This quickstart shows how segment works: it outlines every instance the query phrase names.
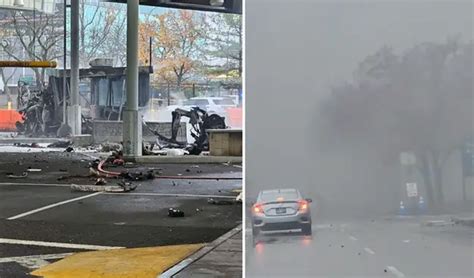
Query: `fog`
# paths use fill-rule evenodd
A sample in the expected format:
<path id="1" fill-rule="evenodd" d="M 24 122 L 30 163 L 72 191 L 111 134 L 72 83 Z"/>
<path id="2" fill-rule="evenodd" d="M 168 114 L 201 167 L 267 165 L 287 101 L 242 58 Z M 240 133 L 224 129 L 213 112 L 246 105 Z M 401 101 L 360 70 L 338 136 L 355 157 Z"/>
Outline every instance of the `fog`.
<path id="1" fill-rule="evenodd" d="M 307 196 L 315 199 L 323 214 L 353 216 L 379 213 L 384 214 L 393 210 L 400 198 L 400 166 L 397 160 L 380 161 L 376 153 L 371 153 L 370 149 L 352 148 L 346 139 L 343 148 L 322 144 L 320 133 L 325 132 L 320 125 L 320 104 L 329 94 L 331 87 L 351 81 L 358 64 L 384 46 L 390 46 L 398 55 L 422 42 L 442 43 L 451 38 L 457 38 L 469 44 L 473 36 L 473 1 L 364 1 L 352 0 L 317 1 L 252 0 L 246 2 L 246 63 L 245 67 L 246 85 L 245 89 L 246 107 L 246 197 L 251 201 L 260 189 L 290 187 L 300 188 Z"/>

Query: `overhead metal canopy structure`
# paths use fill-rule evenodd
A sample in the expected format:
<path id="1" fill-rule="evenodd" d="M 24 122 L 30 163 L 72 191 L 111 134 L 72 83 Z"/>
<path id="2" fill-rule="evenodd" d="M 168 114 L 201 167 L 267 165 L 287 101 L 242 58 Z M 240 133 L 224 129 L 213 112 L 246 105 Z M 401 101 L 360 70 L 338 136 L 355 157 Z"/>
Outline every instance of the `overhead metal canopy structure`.
<path id="1" fill-rule="evenodd" d="M 216 12 L 225 13 L 242 14 L 242 0 L 141 0 L 138 2 L 142 5 L 154 6 L 171 8 L 184 9 L 196 10 Z M 127 0 L 105 0 L 105 2 L 127 3 Z"/>

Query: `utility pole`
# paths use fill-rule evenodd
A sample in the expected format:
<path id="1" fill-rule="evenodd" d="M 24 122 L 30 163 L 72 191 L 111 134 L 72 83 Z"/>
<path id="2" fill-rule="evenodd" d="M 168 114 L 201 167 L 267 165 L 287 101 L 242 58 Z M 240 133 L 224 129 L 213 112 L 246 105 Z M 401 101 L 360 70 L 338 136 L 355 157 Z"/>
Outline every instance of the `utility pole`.
<path id="1" fill-rule="evenodd" d="M 72 0 L 71 3 L 71 61 L 70 84 L 70 105 L 68 111 L 68 117 L 69 126 L 71 127 L 73 135 L 81 135 L 81 119 L 82 121 L 81 109 L 79 101 L 79 23 L 80 25 L 79 16 L 79 0 Z"/>
<path id="2" fill-rule="evenodd" d="M 127 60 L 126 83 L 126 101 L 123 119 L 123 151 L 125 156 L 132 157 L 141 156 L 142 152 L 142 124 L 138 109 L 138 82 L 139 78 L 138 65 L 138 38 L 139 8 L 139 0 L 127 0 Z"/>

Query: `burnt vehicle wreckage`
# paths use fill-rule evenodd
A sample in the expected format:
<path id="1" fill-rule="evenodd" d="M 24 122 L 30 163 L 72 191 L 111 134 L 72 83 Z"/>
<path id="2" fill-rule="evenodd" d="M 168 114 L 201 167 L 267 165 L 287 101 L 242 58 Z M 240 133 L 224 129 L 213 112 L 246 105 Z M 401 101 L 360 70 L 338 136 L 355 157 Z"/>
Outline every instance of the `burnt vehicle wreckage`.
<path id="1" fill-rule="evenodd" d="M 31 88 L 24 84 L 19 84 L 18 111 L 22 116 L 23 122 L 17 121 L 16 124 L 17 133 L 32 137 L 35 136 L 48 136 L 48 137 L 57 135 L 58 130 L 61 124 L 61 119 L 55 115 L 61 112 L 61 105 L 54 100 L 55 96 L 53 92 L 49 87 Z M 91 119 L 87 118 L 83 114 L 82 119 L 82 133 L 91 133 L 92 129 L 92 124 Z"/>
<path id="2" fill-rule="evenodd" d="M 187 151 L 192 155 L 199 155 L 203 151 L 207 151 L 209 148 L 209 143 L 207 131 L 211 129 L 226 129 L 225 118 L 215 114 L 208 115 L 206 111 L 198 107 L 192 107 L 189 111 L 178 108 L 172 111 L 171 136 L 172 137 L 168 138 L 154 130 L 144 123 L 145 126 L 162 141 L 167 144 L 160 147 L 173 148 L 181 148 Z M 195 139 L 195 143 L 188 144 L 188 142 L 181 142 L 176 139 L 180 128 L 181 119 L 183 116 L 189 118 L 189 122 L 192 128 L 191 132 L 191 136 Z"/>
<path id="3" fill-rule="evenodd" d="M 25 84 L 20 84 L 18 107 L 18 111 L 22 114 L 23 122 L 16 123 L 18 133 L 31 137 L 43 136 L 50 137 L 59 136 L 63 113 L 63 94 L 61 85 L 64 73 L 69 80 L 69 70 L 61 70 L 49 77 L 48 85 L 39 88 L 29 87 Z M 82 114 L 82 134 L 92 134 L 93 120 L 104 120 L 115 121 L 120 120 L 125 100 L 124 95 L 125 68 L 101 67 L 94 67 L 86 69 L 80 69 L 80 78 L 90 80 L 90 90 L 88 98 L 82 97 L 90 108 L 89 113 Z M 226 129 L 225 118 L 216 114 L 209 115 L 206 111 L 198 107 L 193 107 L 188 110 L 178 108 L 172 111 L 171 136 L 167 137 L 152 128 L 143 121 L 143 125 L 155 135 L 160 148 L 175 148 L 184 149 L 188 154 L 198 155 L 205 151 L 209 150 L 209 143 L 207 131 L 211 129 Z M 154 70 L 150 67 L 140 67 L 139 103 L 142 108 L 149 102 L 149 76 Z M 177 140 L 182 117 L 188 118 L 191 127 L 190 134 L 194 141 L 193 143 Z M 152 154 L 153 144 L 150 149 L 145 148 L 144 143 L 143 154 L 147 155 Z"/>

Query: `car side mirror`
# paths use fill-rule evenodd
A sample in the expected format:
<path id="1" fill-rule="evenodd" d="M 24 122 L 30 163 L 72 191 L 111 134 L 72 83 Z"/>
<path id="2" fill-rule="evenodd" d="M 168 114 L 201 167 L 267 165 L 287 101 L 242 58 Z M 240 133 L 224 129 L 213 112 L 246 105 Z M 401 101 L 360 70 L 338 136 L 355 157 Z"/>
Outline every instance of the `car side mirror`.
<path id="1" fill-rule="evenodd" d="M 310 198 L 306 198 L 305 200 L 309 203 L 312 203 L 314 201 Z"/>

